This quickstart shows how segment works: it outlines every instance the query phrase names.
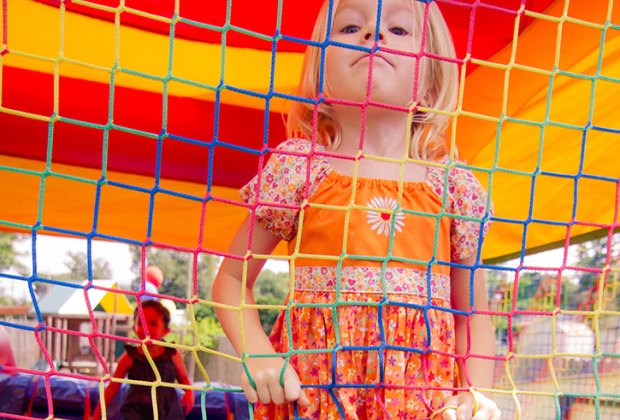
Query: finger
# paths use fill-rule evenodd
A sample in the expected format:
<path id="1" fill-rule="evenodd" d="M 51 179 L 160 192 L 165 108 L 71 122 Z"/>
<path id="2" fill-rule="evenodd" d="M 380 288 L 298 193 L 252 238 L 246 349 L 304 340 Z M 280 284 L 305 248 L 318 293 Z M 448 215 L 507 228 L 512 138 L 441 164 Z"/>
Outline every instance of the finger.
<path id="1" fill-rule="evenodd" d="M 472 419 L 473 401 L 470 395 L 469 398 L 465 398 L 461 399 L 458 407 L 456 411 L 456 420 L 467 420 Z"/>
<path id="2" fill-rule="evenodd" d="M 484 406 L 483 407 L 479 407 L 477 411 L 473 414 L 472 420 L 488 420 L 492 418 L 492 412 L 488 407 Z"/>
<path id="3" fill-rule="evenodd" d="M 459 399 L 457 395 L 453 395 L 444 401 L 444 407 L 452 406 L 456 406 L 455 407 L 459 405 Z"/>
<path id="4" fill-rule="evenodd" d="M 456 410 L 453 408 L 449 408 L 442 412 L 442 420 L 456 420 Z"/>
<path id="5" fill-rule="evenodd" d="M 241 383 L 241 387 L 247 399 L 250 403 L 255 404 L 258 400 L 258 395 L 256 391 L 250 384 L 245 374 L 243 374 L 242 377 Z"/>
<path id="6" fill-rule="evenodd" d="M 285 389 L 280 385 L 279 378 L 276 376 L 269 382 L 268 387 L 270 393 L 271 401 L 277 404 L 282 404 L 286 402 Z"/>
<path id="7" fill-rule="evenodd" d="M 472 420 L 488 420 L 499 419 L 502 414 L 494 401 L 483 394 L 473 390 L 470 390 L 471 398 L 473 401 L 473 415 Z"/>
<path id="8" fill-rule="evenodd" d="M 501 417 L 501 412 L 494 403 L 493 406 L 486 406 L 483 408 L 479 409 L 477 413 L 472 418 L 472 420 L 499 420 Z"/>
<path id="9" fill-rule="evenodd" d="M 288 365 L 285 371 L 283 379 L 284 383 L 284 390 L 285 396 L 287 401 L 292 402 L 299 400 L 301 396 L 301 386 L 299 378 L 295 370 Z"/>
<path id="10" fill-rule="evenodd" d="M 257 395 L 258 393 L 258 398 L 261 402 L 265 404 L 269 404 L 272 401 L 269 387 L 267 383 L 257 376 L 255 379 L 256 391 Z"/>
<path id="11" fill-rule="evenodd" d="M 285 371 L 284 380 L 284 388 L 287 401 L 292 402 L 297 401 L 298 404 L 303 407 L 306 407 L 310 405 L 310 400 L 307 395 L 305 391 L 301 387 L 301 382 L 295 370 L 289 366 Z"/>
<path id="12" fill-rule="evenodd" d="M 310 400 L 307 395 L 303 388 L 302 390 L 301 388 L 300 396 L 301 397 L 297 400 L 299 405 L 303 407 L 308 407 L 310 404 Z"/>
<path id="13" fill-rule="evenodd" d="M 492 418 L 489 411 L 486 409 L 480 409 L 482 410 L 478 410 L 472 418 L 472 420 L 488 420 Z"/>
<path id="14" fill-rule="evenodd" d="M 445 400 L 443 407 L 439 410 L 441 411 L 442 420 L 456 420 L 456 408 L 459 403 L 457 396 L 452 396 Z"/>

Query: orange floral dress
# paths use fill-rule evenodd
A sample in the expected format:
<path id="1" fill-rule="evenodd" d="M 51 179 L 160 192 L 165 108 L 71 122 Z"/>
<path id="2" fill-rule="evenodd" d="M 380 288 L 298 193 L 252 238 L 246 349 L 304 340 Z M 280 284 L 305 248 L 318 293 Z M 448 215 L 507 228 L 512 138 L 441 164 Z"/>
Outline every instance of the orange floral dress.
<path id="1" fill-rule="evenodd" d="M 265 167 L 241 192 L 257 222 L 288 243 L 296 286 L 289 296 L 287 309 L 279 315 L 270 337 L 276 351 L 290 355 L 290 364 L 294 367 L 311 402 L 310 407 L 256 403 L 255 418 L 276 419 L 298 418 L 337 419 L 428 418 L 453 391 L 455 379 L 455 348 L 453 315 L 450 311 L 450 262 L 475 253 L 486 231 L 490 214 L 485 190 L 469 170 L 453 167 L 448 170 L 430 165 L 424 182 L 406 182 L 348 177 L 333 170 L 326 158 L 322 147 L 301 139 L 293 139 L 278 145 Z"/>

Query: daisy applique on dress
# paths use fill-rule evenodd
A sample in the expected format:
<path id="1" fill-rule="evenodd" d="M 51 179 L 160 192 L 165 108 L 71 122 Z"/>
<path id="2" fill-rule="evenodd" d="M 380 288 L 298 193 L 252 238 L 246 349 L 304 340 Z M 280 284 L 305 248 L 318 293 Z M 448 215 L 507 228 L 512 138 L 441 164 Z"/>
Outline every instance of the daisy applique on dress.
<path id="1" fill-rule="evenodd" d="M 368 204 L 368 207 L 378 210 L 367 210 L 367 221 L 371 226 L 371 230 L 376 231 L 377 234 L 388 236 L 392 225 L 392 217 L 394 217 L 394 227 L 397 232 L 402 232 L 402 228 L 404 224 L 405 215 L 401 211 L 397 212 L 394 212 L 398 205 L 397 201 L 393 198 L 389 197 L 373 197 Z"/>

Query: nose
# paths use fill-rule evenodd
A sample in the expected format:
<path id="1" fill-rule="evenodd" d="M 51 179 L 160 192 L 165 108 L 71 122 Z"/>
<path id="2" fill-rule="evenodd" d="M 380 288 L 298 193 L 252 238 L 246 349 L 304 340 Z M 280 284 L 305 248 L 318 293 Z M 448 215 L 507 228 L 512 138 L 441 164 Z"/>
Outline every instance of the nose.
<path id="1" fill-rule="evenodd" d="M 374 25 L 370 26 L 365 30 L 364 35 L 364 41 L 374 41 L 375 39 L 376 26 L 373 24 Z M 379 32 L 378 41 L 382 41 L 384 40 L 384 36 L 381 30 L 379 30 Z"/>

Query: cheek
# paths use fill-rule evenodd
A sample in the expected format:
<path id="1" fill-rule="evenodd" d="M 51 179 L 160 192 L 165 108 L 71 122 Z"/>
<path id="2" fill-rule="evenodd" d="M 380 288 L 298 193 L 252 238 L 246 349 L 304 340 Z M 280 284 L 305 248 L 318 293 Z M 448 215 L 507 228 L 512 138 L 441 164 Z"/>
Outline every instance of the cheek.
<path id="1" fill-rule="evenodd" d="M 337 77 L 337 67 L 335 64 L 334 54 L 329 52 L 329 48 L 325 56 L 325 60 L 321 69 L 321 62 L 318 63 L 319 69 L 317 82 L 320 80 L 321 72 L 323 72 L 323 76 L 325 80 L 332 80 Z"/>
<path id="2" fill-rule="evenodd" d="M 341 77 L 338 73 L 337 68 L 334 70 L 335 66 L 326 58 L 323 69 L 323 86 L 318 86 L 317 92 L 323 91 L 324 94 L 329 97 L 333 97 L 335 89 L 337 92 L 338 87 L 342 85 Z M 320 85 L 321 75 L 320 70 L 317 79 L 317 85 Z"/>
<path id="3" fill-rule="evenodd" d="M 429 78 L 431 74 L 430 63 L 428 58 L 424 58 L 420 63 L 419 69 L 417 77 L 418 94 L 421 99 L 423 99 L 427 97 L 428 92 L 430 88 L 430 83 Z"/>
<path id="4" fill-rule="evenodd" d="M 139 337 L 141 337 L 143 335 L 143 331 L 141 326 L 136 325 L 133 329 L 135 334 Z"/>
<path id="5" fill-rule="evenodd" d="M 329 79 L 341 77 L 348 67 L 347 64 L 349 58 L 347 56 L 351 54 L 346 49 L 335 47 L 328 47 L 326 51 L 323 70 L 325 78 Z M 321 71 L 321 64 L 319 60 L 318 67 L 319 65 L 319 76 Z"/>

